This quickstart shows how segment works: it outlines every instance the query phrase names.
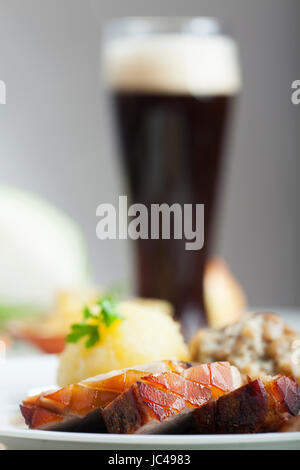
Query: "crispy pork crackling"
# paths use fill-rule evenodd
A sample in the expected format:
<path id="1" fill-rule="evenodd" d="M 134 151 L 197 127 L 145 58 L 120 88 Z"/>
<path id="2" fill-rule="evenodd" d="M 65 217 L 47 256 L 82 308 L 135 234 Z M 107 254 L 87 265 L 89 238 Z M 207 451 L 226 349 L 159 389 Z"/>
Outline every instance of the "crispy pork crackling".
<path id="1" fill-rule="evenodd" d="M 108 432 L 113 433 L 138 434 L 169 433 L 184 432 L 189 427 L 193 411 L 201 407 L 213 399 L 217 398 L 241 385 L 241 377 L 236 368 L 227 363 L 214 363 L 197 365 L 186 370 L 179 374 L 168 372 L 147 376 L 140 379 L 125 392 L 104 409 L 102 414 Z"/>
<path id="2" fill-rule="evenodd" d="M 225 434 L 269 432 L 277 431 L 283 424 L 287 425 L 291 417 L 296 416 L 300 410 L 300 388 L 294 379 L 283 376 L 279 376 L 275 378 L 267 378 L 254 380 L 236 390 L 208 403 L 199 409 L 194 411 L 191 431 L 195 433 L 206 434 Z"/>
<path id="3" fill-rule="evenodd" d="M 21 412 L 28 426 L 32 429 L 51 430 L 100 432 L 105 430 L 101 412 L 108 404 L 125 391 L 140 378 L 146 375 L 171 371 L 178 374 L 192 365 L 188 363 L 179 361 L 160 361 L 145 365 L 141 365 L 136 367 L 115 371 L 88 379 L 76 384 L 68 385 L 55 391 L 43 393 L 33 397 L 26 398 L 21 405 Z"/>

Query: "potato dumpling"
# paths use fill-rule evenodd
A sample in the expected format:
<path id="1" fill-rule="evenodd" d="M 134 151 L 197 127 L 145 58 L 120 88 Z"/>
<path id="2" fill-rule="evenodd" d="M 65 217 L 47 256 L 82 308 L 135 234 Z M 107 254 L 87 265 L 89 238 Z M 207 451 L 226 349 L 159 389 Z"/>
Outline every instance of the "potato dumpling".
<path id="1" fill-rule="evenodd" d="M 159 360 L 171 359 L 184 360 L 189 360 L 188 349 L 180 332 L 180 325 L 160 309 L 136 304 L 131 309 L 128 302 L 121 302 L 117 309 L 124 319 L 115 321 L 110 327 L 106 327 L 102 322 L 99 328 L 100 341 L 90 349 L 85 347 L 85 337 L 75 344 L 68 344 L 59 358 L 59 364 L 57 381 L 59 386 L 64 386 L 71 383 L 75 383 L 98 374 Z"/>

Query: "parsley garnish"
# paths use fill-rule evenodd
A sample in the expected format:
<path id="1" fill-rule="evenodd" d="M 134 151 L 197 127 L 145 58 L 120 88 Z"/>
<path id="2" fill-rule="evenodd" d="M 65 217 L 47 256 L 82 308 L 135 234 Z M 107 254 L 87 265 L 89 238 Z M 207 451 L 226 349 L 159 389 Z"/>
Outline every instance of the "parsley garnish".
<path id="1" fill-rule="evenodd" d="M 100 336 L 99 327 L 101 323 L 104 323 L 108 329 L 116 320 L 121 320 L 125 319 L 116 310 L 116 302 L 111 295 L 108 294 L 102 297 L 92 308 L 85 306 L 82 313 L 83 315 L 83 319 L 81 323 L 73 324 L 71 327 L 71 332 L 66 339 L 68 343 L 76 343 L 84 337 L 88 337 L 85 343 L 85 348 L 92 348 L 96 343 L 100 341 Z"/>

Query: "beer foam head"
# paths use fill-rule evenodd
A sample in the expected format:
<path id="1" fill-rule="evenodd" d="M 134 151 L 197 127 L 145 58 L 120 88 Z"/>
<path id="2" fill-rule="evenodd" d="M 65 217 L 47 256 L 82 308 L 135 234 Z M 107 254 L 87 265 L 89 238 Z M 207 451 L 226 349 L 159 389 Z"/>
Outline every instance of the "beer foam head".
<path id="1" fill-rule="evenodd" d="M 241 77 L 236 43 L 231 38 L 221 35 L 214 35 L 200 36 L 188 34 L 158 34 L 152 36 L 130 37 L 114 39 L 108 42 L 104 49 L 104 56 L 106 71 L 106 76 L 109 86 L 120 91 L 175 93 L 201 95 L 230 95 L 236 93 L 241 85 Z"/>

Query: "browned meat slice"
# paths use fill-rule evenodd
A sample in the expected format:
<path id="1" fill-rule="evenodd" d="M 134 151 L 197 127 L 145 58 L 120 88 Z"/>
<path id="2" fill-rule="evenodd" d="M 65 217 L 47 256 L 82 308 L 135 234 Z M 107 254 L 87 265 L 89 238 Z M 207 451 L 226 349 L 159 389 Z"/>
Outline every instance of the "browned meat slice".
<path id="1" fill-rule="evenodd" d="M 300 388 L 294 379 L 283 376 L 279 376 L 274 379 L 258 379 L 251 382 L 232 392 L 221 397 L 217 400 L 210 402 L 199 409 L 194 411 L 193 415 L 193 422 L 191 428 L 192 432 L 204 434 L 224 434 L 270 432 L 278 430 L 283 423 L 299 413 L 300 409 Z"/>
<path id="2" fill-rule="evenodd" d="M 108 432 L 129 434 L 136 433 L 158 433 L 183 431 L 189 427 L 193 411 L 206 403 L 212 398 L 216 398 L 240 386 L 242 381 L 239 372 L 228 363 L 213 363 L 194 366 L 178 374 L 167 372 L 141 378 L 125 392 L 104 409 L 102 414 Z"/>
<path id="3" fill-rule="evenodd" d="M 36 396 L 27 398 L 23 401 L 20 407 L 21 411 L 26 423 L 31 429 L 99 432 L 105 430 L 101 412 L 104 407 L 125 391 L 140 378 L 151 373 L 160 373 L 168 371 L 178 374 L 190 367 L 190 363 L 179 361 L 161 361 L 150 364 L 138 366 L 101 375 L 88 379 L 77 384 L 72 384 L 52 392 L 46 392 Z"/>

